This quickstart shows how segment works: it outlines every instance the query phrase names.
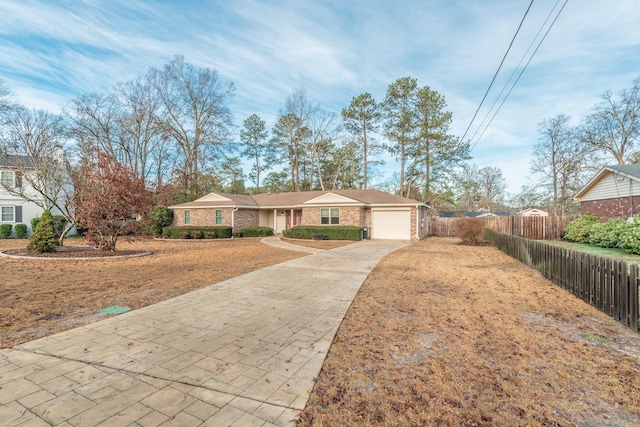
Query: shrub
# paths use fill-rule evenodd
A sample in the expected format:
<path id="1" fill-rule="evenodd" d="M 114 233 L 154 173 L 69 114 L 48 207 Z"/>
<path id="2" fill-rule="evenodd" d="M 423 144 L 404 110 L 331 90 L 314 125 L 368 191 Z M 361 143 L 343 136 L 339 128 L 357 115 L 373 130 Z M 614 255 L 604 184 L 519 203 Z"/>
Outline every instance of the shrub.
<path id="1" fill-rule="evenodd" d="M 204 235 L 204 232 L 200 230 L 193 230 L 190 235 L 190 238 L 193 239 L 202 239 Z"/>
<path id="2" fill-rule="evenodd" d="M 26 224 L 16 224 L 15 227 L 15 234 L 17 238 L 23 239 L 27 238 L 28 231 L 27 226 Z"/>
<path id="3" fill-rule="evenodd" d="M 459 238 L 461 239 L 463 244 L 473 245 L 482 241 L 482 236 L 484 225 L 484 221 L 479 218 L 456 218 L 453 223 L 454 230 Z"/>
<path id="4" fill-rule="evenodd" d="M 606 248 L 617 248 L 620 242 L 621 235 L 627 231 L 628 225 L 622 218 L 611 218 L 605 223 L 597 223 L 592 226 L 589 232 L 588 240 L 589 244 Z"/>
<path id="5" fill-rule="evenodd" d="M 49 210 L 45 210 L 40 218 L 36 228 L 31 237 L 27 246 L 28 250 L 39 252 L 41 253 L 46 252 L 55 252 L 59 243 L 58 242 L 58 236 L 54 229 L 54 221 Z"/>
<path id="6" fill-rule="evenodd" d="M 147 222 L 146 227 L 149 232 L 155 236 L 158 236 L 162 234 L 163 227 L 170 226 L 173 222 L 173 211 L 164 206 L 155 206 L 150 209 L 149 218 Z"/>
<path id="7" fill-rule="evenodd" d="M 362 227 L 346 226 L 297 226 L 283 231 L 283 236 L 288 238 L 305 239 L 312 239 L 314 234 L 322 234 L 326 236 L 326 239 L 333 240 L 349 240 L 358 241 L 362 240 Z"/>
<path id="8" fill-rule="evenodd" d="M 10 237 L 12 232 L 13 227 L 12 224 L 1 224 L 0 227 L 0 238 L 5 239 Z"/>
<path id="9" fill-rule="evenodd" d="M 624 249 L 627 253 L 640 254 L 640 215 L 633 216 L 633 221 L 626 224 L 625 230 L 621 233 L 620 238 L 618 245 L 620 248 Z"/>
<path id="10" fill-rule="evenodd" d="M 190 239 L 191 237 L 191 233 L 184 231 L 182 231 L 178 233 L 178 238 L 183 239 Z"/>
<path id="11" fill-rule="evenodd" d="M 319 233 L 317 233 L 312 235 L 312 240 L 327 240 L 327 236 L 325 234 Z"/>
<path id="12" fill-rule="evenodd" d="M 54 232 L 59 236 L 60 236 L 66 227 L 68 222 L 64 216 L 59 215 L 52 216 Z M 40 220 L 40 217 L 33 217 L 30 222 L 32 231 L 35 231 Z M 78 228 L 80 235 L 80 229 Z"/>
<path id="13" fill-rule="evenodd" d="M 599 224 L 598 218 L 592 215 L 588 215 L 586 216 L 582 216 L 570 222 L 564 230 L 564 239 L 570 241 L 578 243 L 589 243 L 589 234 L 592 228 L 595 224 Z"/>
<path id="14" fill-rule="evenodd" d="M 273 228 L 269 227 L 246 227 L 241 230 L 242 237 L 264 237 L 274 235 Z"/>
<path id="15" fill-rule="evenodd" d="M 165 238 L 191 238 L 194 231 L 200 232 L 206 238 L 232 238 L 232 227 L 226 226 L 208 227 L 186 226 L 170 226 L 162 228 L 162 236 Z M 190 237 L 182 237 L 184 233 Z"/>

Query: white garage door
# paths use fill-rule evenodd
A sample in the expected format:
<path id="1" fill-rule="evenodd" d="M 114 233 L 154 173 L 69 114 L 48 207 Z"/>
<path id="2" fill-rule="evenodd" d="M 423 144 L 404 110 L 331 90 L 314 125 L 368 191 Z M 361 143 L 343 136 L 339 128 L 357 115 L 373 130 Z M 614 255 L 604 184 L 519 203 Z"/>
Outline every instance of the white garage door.
<path id="1" fill-rule="evenodd" d="M 375 239 L 386 239 L 407 240 L 411 240 L 410 231 L 410 210 L 406 209 L 402 210 L 372 210 L 372 216 L 371 237 Z"/>

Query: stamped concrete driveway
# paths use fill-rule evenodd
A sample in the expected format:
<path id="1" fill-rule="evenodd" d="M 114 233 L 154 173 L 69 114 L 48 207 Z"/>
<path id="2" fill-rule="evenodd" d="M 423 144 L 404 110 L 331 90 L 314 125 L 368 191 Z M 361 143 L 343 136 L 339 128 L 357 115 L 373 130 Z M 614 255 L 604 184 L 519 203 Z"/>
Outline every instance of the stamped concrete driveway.
<path id="1" fill-rule="evenodd" d="M 0 425 L 21 426 L 165 426 L 290 426 L 305 404 L 340 323 L 361 285 L 380 258 L 407 244 L 393 241 L 364 241 L 352 245 L 316 253 L 244 275 L 170 300 L 8 349 L 0 351 Z"/>

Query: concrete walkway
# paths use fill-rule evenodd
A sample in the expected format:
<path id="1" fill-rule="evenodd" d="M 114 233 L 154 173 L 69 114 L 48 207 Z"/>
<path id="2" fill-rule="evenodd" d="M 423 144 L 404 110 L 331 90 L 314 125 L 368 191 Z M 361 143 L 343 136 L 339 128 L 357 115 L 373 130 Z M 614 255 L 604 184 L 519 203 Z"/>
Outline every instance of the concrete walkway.
<path id="1" fill-rule="evenodd" d="M 352 245 L 320 252 L 253 272 L 173 299 L 21 345 L 0 351 L 0 425 L 21 426 L 243 426 L 289 426 L 304 407 L 339 325 L 359 288 L 380 258 L 407 244 L 393 241 L 364 241 Z"/>

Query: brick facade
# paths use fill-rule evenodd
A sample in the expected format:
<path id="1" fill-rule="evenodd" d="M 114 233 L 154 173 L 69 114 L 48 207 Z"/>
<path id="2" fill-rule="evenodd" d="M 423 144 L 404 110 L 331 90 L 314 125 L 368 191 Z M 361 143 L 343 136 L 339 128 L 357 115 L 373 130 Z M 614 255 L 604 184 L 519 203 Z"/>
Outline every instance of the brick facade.
<path id="1" fill-rule="evenodd" d="M 611 218 L 619 218 L 626 219 L 640 213 L 640 196 L 635 196 L 631 197 L 625 197 L 610 199 L 606 199 L 586 201 L 581 201 L 581 215 L 594 215 L 598 217 L 601 222 L 605 222 Z"/>
<path id="2" fill-rule="evenodd" d="M 214 226 L 218 225 L 225 226 L 232 226 L 232 217 L 233 221 L 234 229 L 239 230 L 248 226 L 257 226 L 259 222 L 259 215 L 257 209 L 240 209 L 234 213 L 232 208 L 210 209 L 198 209 L 174 209 L 174 226 L 185 226 L 184 217 L 184 211 L 190 211 L 190 221 L 189 226 Z M 222 210 L 222 224 L 216 224 L 216 210 Z"/>
<path id="3" fill-rule="evenodd" d="M 354 226 L 361 227 L 365 225 L 364 220 L 364 208 L 358 207 L 332 207 L 334 209 L 339 208 L 339 225 L 344 226 Z M 316 226 L 321 225 L 321 209 L 333 209 L 329 206 L 326 208 L 302 208 L 302 214 L 301 225 L 306 226 Z"/>

